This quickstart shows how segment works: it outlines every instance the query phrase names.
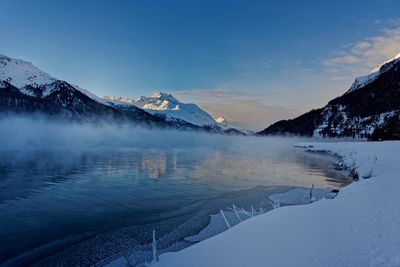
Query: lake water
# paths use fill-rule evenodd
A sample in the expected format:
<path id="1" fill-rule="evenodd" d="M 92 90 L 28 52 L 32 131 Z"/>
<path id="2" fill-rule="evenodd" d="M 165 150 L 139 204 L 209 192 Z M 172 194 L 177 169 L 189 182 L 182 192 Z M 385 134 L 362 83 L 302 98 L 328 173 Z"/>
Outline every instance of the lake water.
<path id="1" fill-rule="evenodd" d="M 193 243 L 187 237 L 196 235 L 209 224 L 211 215 L 234 204 L 247 210 L 252 206 L 256 209 L 272 209 L 267 199 L 270 195 L 287 191 L 294 187 L 310 188 L 313 183 L 316 188 L 339 188 L 349 182 L 342 172 L 335 171 L 332 164 L 337 159 L 305 152 L 292 146 L 300 139 L 213 136 L 192 134 L 170 143 L 161 138 L 152 140 L 154 145 L 134 143 L 115 144 L 114 142 L 95 146 L 73 143 L 70 147 L 65 143 L 59 146 L 54 145 L 19 147 L 15 150 L 7 146 L 0 151 L 0 263 L 11 266 L 34 264 L 41 266 L 87 266 L 106 263 L 124 254 L 129 254 L 134 264 L 148 260 L 153 228 L 156 230 L 159 249 L 163 251 L 178 250 Z"/>

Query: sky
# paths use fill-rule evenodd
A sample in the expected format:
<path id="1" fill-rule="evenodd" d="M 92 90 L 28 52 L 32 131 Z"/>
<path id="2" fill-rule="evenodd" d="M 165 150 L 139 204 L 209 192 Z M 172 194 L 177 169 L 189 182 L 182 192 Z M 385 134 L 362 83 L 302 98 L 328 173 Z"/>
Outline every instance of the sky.
<path id="1" fill-rule="evenodd" d="M 400 52 L 400 0 L 354 1 L 297 1 L 203 0 L 199 1 L 183 0 L 85 1 L 42 1 L 2 0 L 0 4 L 2 19 L 0 26 L 0 53 L 32 62 L 41 69 L 58 78 L 78 85 L 100 96 L 109 95 L 135 98 L 158 91 L 168 92 L 185 102 L 195 102 L 215 117 L 222 116 L 235 126 L 259 131 L 277 120 L 295 117 L 313 108 L 322 107 L 331 99 L 344 93 L 350 86 L 356 76 L 368 74 L 377 65 L 395 56 Z"/>

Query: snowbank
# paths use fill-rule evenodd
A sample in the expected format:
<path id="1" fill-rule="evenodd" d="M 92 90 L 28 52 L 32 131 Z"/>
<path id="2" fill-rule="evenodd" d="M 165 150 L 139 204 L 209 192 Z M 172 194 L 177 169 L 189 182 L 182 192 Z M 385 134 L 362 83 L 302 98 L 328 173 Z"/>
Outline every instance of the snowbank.
<path id="1" fill-rule="evenodd" d="M 176 253 L 161 254 L 160 261 L 154 266 L 345 266 L 400 266 L 400 142 L 385 142 L 315 143 L 303 143 L 299 145 L 313 151 L 325 151 L 342 156 L 345 167 L 354 168 L 361 180 L 343 189 L 334 200 L 323 200 L 307 205 L 282 207 L 245 221 L 218 235 Z M 363 176 L 371 179 L 362 179 Z"/>

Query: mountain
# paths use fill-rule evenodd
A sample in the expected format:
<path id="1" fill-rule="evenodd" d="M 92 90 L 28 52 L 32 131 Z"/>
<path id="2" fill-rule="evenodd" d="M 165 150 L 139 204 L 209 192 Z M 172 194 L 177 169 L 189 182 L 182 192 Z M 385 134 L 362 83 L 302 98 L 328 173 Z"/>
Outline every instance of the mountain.
<path id="1" fill-rule="evenodd" d="M 230 125 L 229 125 L 228 121 L 224 118 L 220 116 L 221 117 L 216 118 L 215 121 L 219 126 L 220 127 L 223 129 L 225 129 L 234 128 Z"/>
<path id="2" fill-rule="evenodd" d="M 136 101 L 130 98 L 124 97 L 119 97 L 105 96 L 104 98 L 109 104 L 122 107 L 134 106 L 142 109 L 153 115 L 162 117 L 171 122 L 185 122 L 217 132 L 223 132 L 233 134 L 242 134 L 244 133 L 221 121 L 221 118 L 214 120 L 212 116 L 195 104 L 191 103 L 183 103 L 170 94 L 161 92 L 157 92 L 149 97 L 141 96 Z"/>
<path id="3" fill-rule="evenodd" d="M 400 139 L 400 54 L 376 68 L 368 75 L 356 78 L 354 82 L 348 90 L 342 95 L 330 101 L 325 107 L 311 111 L 291 120 L 282 120 L 273 124 L 257 134 L 264 135 L 290 134 L 317 137 L 326 137 L 341 138 L 345 137 L 360 138 L 368 138 L 373 140 L 386 139 Z"/>
<path id="4" fill-rule="evenodd" d="M 20 59 L 14 59 L 0 54 L 0 112 L 3 114 L 7 113 L 20 114 L 37 114 L 44 115 L 50 118 L 61 118 L 72 120 L 94 122 L 104 121 L 115 122 L 121 122 L 151 126 L 168 127 L 183 129 L 193 129 L 198 130 L 203 128 L 185 121 L 170 121 L 161 116 L 156 116 L 136 106 L 120 106 L 111 104 L 107 101 L 77 86 L 53 77 L 38 68 L 31 63 Z"/>
<path id="5" fill-rule="evenodd" d="M 229 133 L 239 134 L 246 135 L 252 135 L 255 133 L 250 130 L 244 129 L 238 129 L 234 127 L 224 118 L 220 116 L 221 117 L 216 118 L 215 121 L 218 125 L 220 127 L 226 132 Z"/>
<path id="6" fill-rule="evenodd" d="M 129 98 L 119 97 L 114 97 L 106 96 L 104 100 L 111 100 L 113 104 L 120 105 L 128 105 L 135 106 L 144 110 L 150 113 L 164 116 L 170 120 L 181 120 L 186 121 L 199 126 L 209 126 L 213 127 L 217 125 L 214 119 L 206 112 L 200 108 L 195 104 L 186 104 L 179 101 L 170 94 L 159 92 L 155 92 L 152 96 L 148 97 L 141 96 L 137 101 Z"/>

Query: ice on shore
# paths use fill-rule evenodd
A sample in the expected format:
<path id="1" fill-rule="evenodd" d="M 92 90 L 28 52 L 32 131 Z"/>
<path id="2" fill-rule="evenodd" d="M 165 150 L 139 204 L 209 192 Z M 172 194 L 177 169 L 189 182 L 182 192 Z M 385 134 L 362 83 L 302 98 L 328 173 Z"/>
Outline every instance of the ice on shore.
<path id="1" fill-rule="evenodd" d="M 400 266 L 400 193 L 400 142 L 396 141 L 382 142 L 310 143 L 303 143 L 299 146 L 312 151 L 325 151 L 342 157 L 343 165 L 354 170 L 360 180 L 344 188 L 334 200 L 323 200 L 307 205 L 282 207 L 245 221 L 220 234 L 178 252 L 161 255 L 160 260 L 155 266 L 341 266 Z"/>

